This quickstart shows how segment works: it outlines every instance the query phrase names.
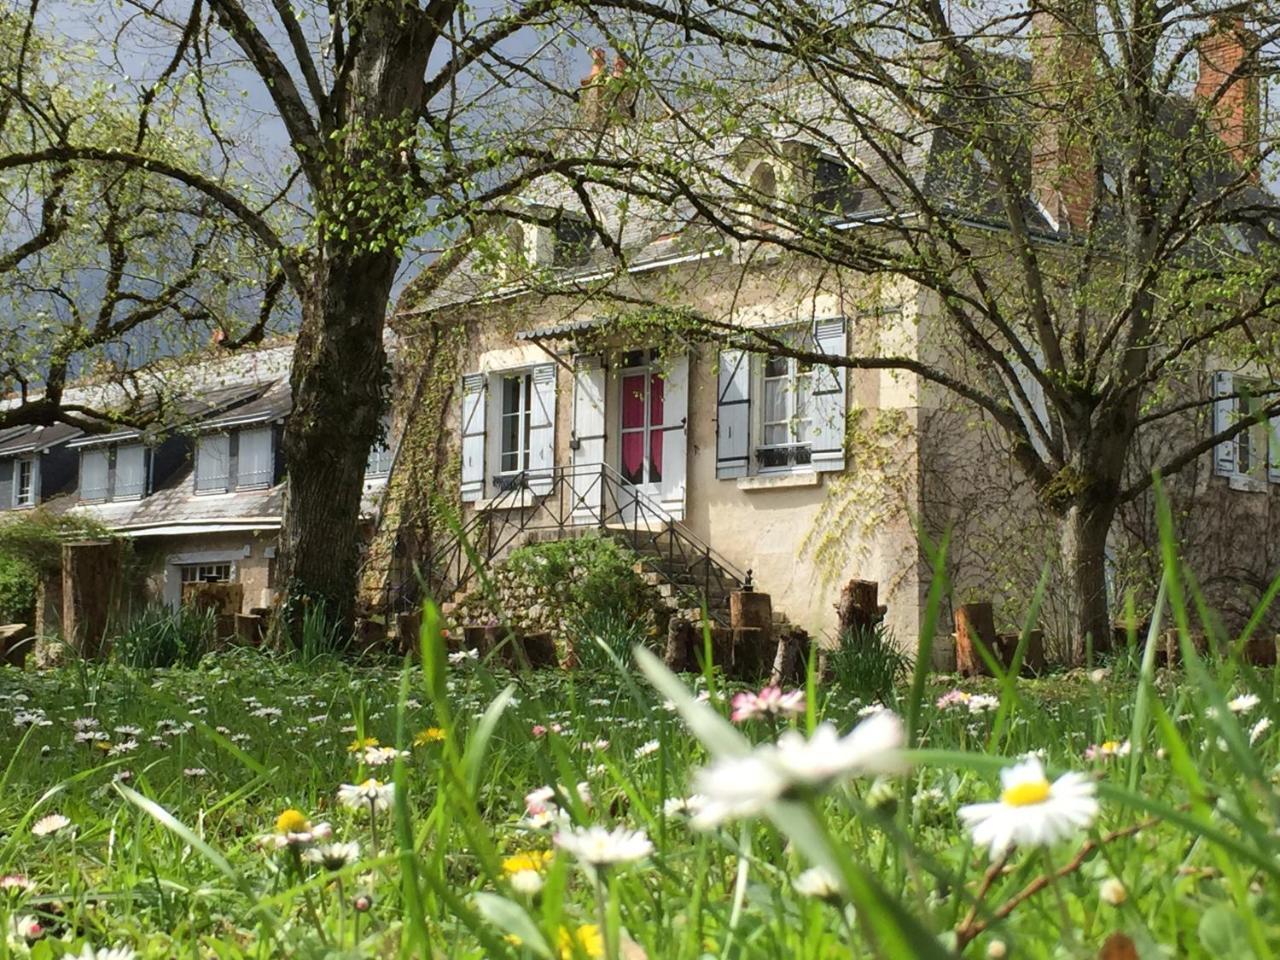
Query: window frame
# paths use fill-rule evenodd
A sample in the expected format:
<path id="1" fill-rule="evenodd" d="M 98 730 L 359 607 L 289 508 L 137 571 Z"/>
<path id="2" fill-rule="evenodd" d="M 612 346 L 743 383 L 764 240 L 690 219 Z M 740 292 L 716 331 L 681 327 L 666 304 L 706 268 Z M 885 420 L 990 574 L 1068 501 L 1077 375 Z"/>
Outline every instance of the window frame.
<path id="1" fill-rule="evenodd" d="M 231 440 L 233 431 L 210 431 L 200 434 L 196 439 L 193 455 L 193 485 L 195 494 L 206 496 L 228 493 L 235 489 L 232 467 Z M 218 437 L 225 441 L 225 459 L 226 471 L 221 487 L 201 487 L 201 472 L 202 452 L 206 443 Z"/>
<path id="2" fill-rule="evenodd" d="M 110 502 L 112 498 L 112 452 L 110 446 L 89 446 L 81 449 L 78 467 L 78 494 L 80 502 L 89 504 Z M 85 485 L 85 463 L 86 457 L 101 455 L 103 459 L 103 479 L 102 492 L 100 496 L 87 496 Z"/>
<path id="3" fill-rule="evenodd" d="M 390 442 L 390 425 L 384 418 L 382 430 L 371 447 L 366 462 L 364 475 L 366 479 L 379 479 L 389 477 L 394 460 L 393 448 Z"/>
<path id="4" fill-rule="evenodd" d="M 227 561 L 205 561 L 176 564 L 179 576 L 179 584 L 208 582 L 219 583 L 236 583 L 237 567 L 234 561 Z M 226 576 L 212 580 L 208 580 L 201 576 L 201 571 L 208 569 L 216 571 L 225 568 Z M 189 571 L 194 574 L 189 579 L 187 575 Z"/>
<path id="5" fill-rule="evenodd" d="M 228 482 L 233 490 L 265 490 L 274 485 L 275 477 L 275 452 L 276 442 L 274 426 L 269 423 L 265 425 L 250 425 L 242 427 L 235 431 L 235 440 L 234 471 L 231 470 L 231 463 L 228 464 Z M 266 479 L 250 481 L 243 479 L 244 441 L 246 434 L 265 436 L 267 447 Z"/>
<path id="6" fill-rule="evenodd" d="M 755 474 L 781 474 L 811 471 L 814 364 L 787 356 L 766 355 L 755 356 L 752 373 L 752 392 L 761 399 L 752 406 L 752 424 L 751 463 Z M 768 393 L 770 383 L 782 381 L 786 416 L 781 419 L 767 419 L 769 404 Z M 800 340 L 797 348 L 813 350 L 813 345 L 804 343 L 806 339 L 812 339 L 811 329 L 801 324 L 781 330 L 779 334 L 787 339 L 796 338 Z M 786 443 L 766 443 L 767 431 L 785 426 L 788 438 Z M 783 374 L 769 374 L 769 363 L 780 361 L 787 365 Z M 799 415 L 802 382 L 806 384 L 804 417 Z"/>
<path id="7" fill-rule="evenodd" d="M 1270 459 L 1269 445 L 1272 441 L 1267 420 L 1262 420 L 1237 433 L 1234 439 L 1233 477 L 1250 484 L 1265 484 L 1267 480 L 1267 470 Z M 1236 419 L 1249 418 L 1259 402 L 1257 395 L 1267 388 L 1261 379 L 1238 375 L 1233 377 L 1233 388 L 1238 395 L 1231 400 Z"/>
<path id="8" fill-rule="evenodd" d="M 498 401 L 496 405 L 497 429 L 497 443 L 495 447 L 494 482 L 501 488 L 504 480 L 527 472 L 530 468 L 532 446 L 531 441 L 533 400 L 533 368 L 519 368 L 512 370 L 496 371 L 493 375 L 497 382 Z M 507 384 L 513 381 L 519 381 L 521 385 L 517 390 L 517 409 L 509 414 L 506 408 Z M 514 416 L 517 425 L 515 450 L 507 450 L 507 419 Z M 508 455 L 516 457 L 516 468 L 507 468 L 505 464 Z"/>
<path id="9" fill-rule="evenodd" d="M 12 498 L 12 507 L 17 508 L 34 508 L 39 502 L 39 456 L 34 454 L 15 458 L 13 463 Z M 28 468 L 28 488 L 25 500 L 22 494 L 22 472 L 24 467 Z"/>

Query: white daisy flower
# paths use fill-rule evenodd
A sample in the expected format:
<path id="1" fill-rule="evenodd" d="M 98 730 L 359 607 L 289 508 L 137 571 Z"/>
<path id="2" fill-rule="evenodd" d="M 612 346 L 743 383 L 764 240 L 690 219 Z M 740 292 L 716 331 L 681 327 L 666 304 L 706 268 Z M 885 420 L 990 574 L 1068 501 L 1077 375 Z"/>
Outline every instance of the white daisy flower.
<path id="1" fill-rule="evenodd" d="M 336 871 L 359 859 L 359 845 L 355 842 L 336 842 L 313 847 L 306 852 L 306 860 L 320 864 L 330 871 Z"/>
<path id="2" fill-rule="evenodd" d="M 1230 710 L 1235 713 L 1244 713 L 1252 710 L 1259 704 L 1260 698 L 1256 695 L 1251 693 L 1247 693 L 1238 696 L 1229 701 L 1227 705 Z"/>
<path id="3" fill-rule="evenodd" d="M 884 710 L 870 715 L 848 735 L 839 737 L 834 726 L 828 723 L 820 724 L 807 742 L 798 731 L 787 731 L 780 736 L 772 760 L 774 764 L 792 784 L 820 787 L 850 776 L 901 773 L 905 768 L 900 754 L 905 742 L 905 730 L 900 719 L 890 711 Z"/>
<path id="4" fill-rule="evenodd" d="M 599 826 L 585 828 L 571 827 L 558 833 L 554 839 L 556 845 L 583 863 L 595 867 L 627 863 L 643 859 L 652 853 L 654 847 L 643 830 L 630 830 L 620 826 L 611 830 Z"/>
<path id="5" fill-rule="evenodd" d="M 137 954 L 133 949 L 121 946 L 109 948 L 95 948 L 91 945 L 85 944 L 81 952 L 75 956 L 72 960 L 135 960 Z"/>
<path id="6" fill-rule="evenodd" d="M 398 758 L 406 758 L 410 755 L 408 751 L 397 749 L 393 747 L 369 746 L 363 752 L 361 758 L 364 763 L 369 766 L 379 766 L 393 762 Z"/>
<path id="7" fill-rule="evenodd" d="M 758 815 L 770 803 L 780 798 L 788 786 L 788 781 L 763 753 L 768 746 L 746 756 L 722 758 L 694 774 L 694 788 L 706 800 L 694 814 L 691 824 L 698 829 L 710 829 L 725 821 Z"/>
<path id="8" fill-rule="evenodd" d="M 672 797 L 665 800 L 663 806 L 663 815 L 669 817 L 695 815 L 706 805 L 706 797 L 700 794 L 694 794 L 688 797 Z"/>
<path id="9" fill-rule="evenodd" d="M 1002 792 L 998 801 L 967 805 L 959 809 L 959 816 L 969 830 L 976 844 L 988 847 L 992 858 L 1002 855 L 1016 846 L 1048 846 L 1092 825 L 1099 811 L 1095 784 L 1084 774 L 1068 772 L 1050 785 L 1039 758 L 1029 758 L 1001 771 Z"/>
<path id="10" fill-rule="evenodd" d="M 518 894 L 529 897 L 534 896 L 540 892 L 544 884 L 541 874 L 536 870 L 520 870 L 509 876 L 509 882 L 513 890 Z"/>
<path id="11" fill-rule="evenodd" d="M 794 879 L 792 883 L 793 889 L 800 895 L 823 900 L 838 900 L 841 896 L 841 888 L 838 879 L 827 869 L 819 866 L 806 870 Z"/>
<path id="12" fill-rule="evenodd" d="M 394 799 L 394 784 L 381 782 L 372 777 L 357 785 L 347 784 L 340 785 L 337 795 L 338 801 L 348 808 L 358 810 L 371 809 L 375 812 L 389 809 Z"/>
<path id="13" fill-rule="evenodd" d="M 639 759 L 657 752 L 661 747 L 659 740 L 655 739 L 651 739 L 638 747 L 634 750 L 634 758 Z"/>
<path id="14" fill-rule="evenodd" d="M 1250 731 L 1249 738 L 1250 745 L 1256 744 L 1259 739 L 1264 735 L 1271 725 L 1271 720 L 1267 717 L 1261 717 L 1253 726 Z"/>
<path id="15" fill-rule="evenodd" d="M 71 824 L 70 819 L 60 814 L 50 814 L 36 821 L 32 828 L 33 835 L 41 837 L 51 835 L 65 828 Z"/>

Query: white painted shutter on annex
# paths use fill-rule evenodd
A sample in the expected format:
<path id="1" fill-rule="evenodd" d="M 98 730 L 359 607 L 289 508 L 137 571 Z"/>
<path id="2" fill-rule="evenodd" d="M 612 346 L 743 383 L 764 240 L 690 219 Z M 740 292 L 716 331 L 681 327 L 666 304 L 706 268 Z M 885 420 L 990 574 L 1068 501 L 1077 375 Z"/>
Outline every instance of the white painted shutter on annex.
<path id="1" fill-rule="evenodd" d="M 1234 389 L 1234 378 L 1230 372 L 1216 372 L 1213 376 L 1213 419 L 1212 432 L 1217 434 L 1229 428 L 1233 422 L 1237 406 L 1236 398 L 1231 395 Z M 1231 476 L 1235 474 L 1237 461 L 1236 444 L 1234 439 L 1218 443 L 1214 449 L 1214 473 L 1221 476 Z"/>
<path id="2" fill-rule="evenodd" d="M 552 363 L 535 367 L 532 372 L 532 393 L 530 417 L 529 466 L 528 486 L 531 491 L 540 496 L 550 493 L 553 485 L 555 420 L 556 406 L 556 365 Z"/>
<path id="3" fill-rule="evenodd" d="M 145 495 L 147 486 L 147 470 L 148 450 L 144 444 L 130 444 L 117 447 L 116 457 L 115 498 L 141 497 Z"/>
<path id="4" fill-rule="evenodd" d="M 87 501 L 104 500 L 108 494 L 108 458 L 109 452 L 107 447 L 84 449 L 81 454 L 80 475 L 80 498 Z M 15 487 L 18 482 L 15 474 Z"/>
<path id="5" fill-rule="evenodd" d="M 748 475 L 750 462 L 750 353 L 740 349 L 720 350 L 719 359 L 717 409 L 716 476 L 722 479 L 742 477 Z"/>
<path id="6" fill-rule="evenodd" d="M 815 366 L 812 379 L 811 462 L 815 471 L 840 471 L 845 467 L 844 449 L 847 407 L 847 369 L 843 367 Z M 846 322 L 844 318 L 814 321 L 814 339 L 817 351 L 825 355 L 842 357 L 847 355 Z"/>
<path id="7" fill-rule="evenodd" d="M 484 499 L 486 459 L 485 454 L 486 406 L 486 388 L 487 378 L 483 373 L 465 374 L 462 383 L 461 440 L 461 501 L 474 502 Z"/>
<path id="8" fill-rule="evenodd" d="M 229 489 L 230 475 L 230 435 L 226 433 L 202 434 L 197 441 L 196 460 L 196 492 L 225 492 Z"/>
<path id="9" fill-rule="evenodd" d="M 662 441 L 662 470 L 658 488 L 658 497 L 661 505 L 675 520 L 683 519 L 685 505 L 689 360 L 687 352 L 668 359 L 663 368 L 664 379 Z"/>
<path id="10" fill-rule="evenodd" d="M 573 499 L 570 512 L 580 521 L 600 518 L 603 500 L 605 447 L 605 371 L 600 356 L 579 356 L 575 358 L 573 405 L 573 439 L 570 452 L 572 468 L 571 487 Z"/>

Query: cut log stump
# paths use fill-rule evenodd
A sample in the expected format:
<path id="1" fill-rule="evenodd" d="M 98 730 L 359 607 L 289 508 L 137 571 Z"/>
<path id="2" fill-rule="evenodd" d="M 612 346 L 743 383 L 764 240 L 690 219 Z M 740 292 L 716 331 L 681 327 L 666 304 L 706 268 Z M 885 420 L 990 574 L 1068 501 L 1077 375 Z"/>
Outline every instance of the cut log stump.
<path id="1" fill-rule="evenodd" d="M 975 643 L 979 642 L 994 654 L 998 640 L 994 625 L 994 614 L 992 604 L 985 602 L 961 604 L 955 611 L 955 640 L 957 671 L 964 676 L 983 676 L 991 674 Z"/>

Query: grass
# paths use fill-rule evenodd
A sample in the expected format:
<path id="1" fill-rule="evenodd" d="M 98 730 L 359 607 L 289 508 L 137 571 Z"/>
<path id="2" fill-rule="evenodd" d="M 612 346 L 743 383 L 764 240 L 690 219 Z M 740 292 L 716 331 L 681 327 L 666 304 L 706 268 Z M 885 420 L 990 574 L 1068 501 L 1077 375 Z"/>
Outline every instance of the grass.
<path id="1" fill-rule="evenodd" d="M 1280 794 L 1276 790 L 1276 678 L 1233 659 L 1196 660 L 1192 625 L 1213 620 L 1197 607 L 1194 584 L 1169 556 L 1171 619 L 1184 636 L 1185 671 L 1158 671 L 1141 637 L 1104 678 L 1081 671 L 1033 681 L 1004 677 L 961 684 L 965 694 L 936 705 L 952 684 L 918 674 L 897 686 L 884 705 L 912 721 L 911 772 L 789 793 L 754 816 L 701 832 L 670 807 L 690 792 L 692 770 L 773 739 L 783 726 L 852 728 L 870 706 L 843 688 L 812 683 L 806 713 L 789 720 L 752 720 L 732 728 L 725 718 L 737 688 L 713 674 L 674 678 L 642 654 L 609 670 L 515 675 L 462 656 L 450 663 L 428 610 L 422 664 L 359 666 L 328 659 L 299 662 L 241 650 L 204 659 L 196 668 L 136 669 L 119 664 L 42 673 L 0 672 L 0 728 L 10 748 L 0 762 L 0 874 L 22 875 L 31 888 L 0 891 L 1 957 L 78 955 L 85 945 L 124 945 L 143 957 L 679 958 L 978 957 L 1269 957 L 1280 948 Z M 1082 770 L 1097 779 L 1101 812 L 1092 826 L 1046 849 L 1019 849 L 993 863 L 957 819 L 960 805 L 996 799 L 1001 768 L 1033 751 L 1053 774 Z M 507 857 L 555 850 L 550 829 L 529 826 L 525 797 L 546 784 L 573 823 L 642 829 L 654 848 L 642 862 L 590 873 L 561 851 L 522 884 Z M 359 860 L 332 871 L 274 843 L 276 819 L 289 808 L 360 847 Z M 394 783 L 395 800 L 387 810 L 349 809 L 336 802 L 338 787 L 372 777 Z M 374 769 L 350 746 L 369 737 L 406 755 Z M 834 879 L 830 898 L 807 896 L 797 878 L 817 863 Z M 54 813 L 70 824 L 40 837 L 31 828 Z M 1129 743 L 1107 758 L 1085 759 L 1090 745 Z M 44 936 L 24 939 L 34 919 Z"/>

